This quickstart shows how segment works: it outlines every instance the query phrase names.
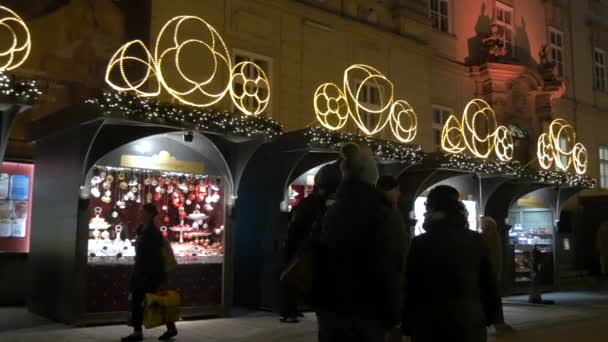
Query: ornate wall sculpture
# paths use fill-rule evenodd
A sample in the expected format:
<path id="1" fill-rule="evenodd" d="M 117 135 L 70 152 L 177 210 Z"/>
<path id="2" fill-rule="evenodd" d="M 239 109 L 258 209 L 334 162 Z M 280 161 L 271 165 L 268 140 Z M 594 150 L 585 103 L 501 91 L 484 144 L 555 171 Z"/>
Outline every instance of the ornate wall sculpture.
<path id="1" fill-rule="evenodd" d="M 338 130 L 344 127 L 350 117 L 361 131 L 366 135 L 372 136 L 380 132 L 388 125 L 391 129 L 394 137 L 399 141 L 405 143 L 411 142 L 415 138 L 417 130 L 417 117 L 415 111 L 405 100 L 394 100 L 394 85 L 388 78 L 379 71 L 371 66 L 360 64 L 355 64 L 346 69 L 344 73 L 343 87 L 333 83 L 324 83 L 317 88 L 314 95 L 313 102 L 317 120 L 324 127 L 331 130 Z M 383 89 L 378 91 L 379 105 L 371 105 L 362 101 L 362 91 L 371 85 L 376 89 Z M 374 118 L 366 121 L 366 116 Z"/>
<path id="2" fill-rule="evenodd" d="M 512 134 L 508 128 L 504 126 L 498 126 L 495 113 L 491 107 L 486 101 L 479 99 L 474 99 L 468 103 L 464 110 L 461 122 L 455 115 L 451 115 L 446 121 L 443 127 L 441 143 L 443 151 L 453 154 L 458 154 L 467 151 L 477 157 L 486 159 L 494 152 L 497 158 L 502 161 L 508 161 L 512 159 L 514 150 Z"/>
<path id="3" fill-rule="evenodd" d="M 537 148 L 537 156 L 540 166 L 544 169 L 549 169 L 554 165 L 559 170 L 564 171 L 568 171 L 572 165 L 577 174 L 581 175 L 586 173 L 588 160 L 588 154 L 584 145 L 576 141 L 576 134 L 574 129 L 565 119 L 556 119 L 549 125 L 549 131 L 540 135 L 538 139 Z"/>
<path id="4" fill-rule="evenodd" d="M 132 91 L 140 96 L 147 97 L 159 96 L 163 89 L 179 102 L 196 107 L 207 107 L 217 104 L 229 93 L 234 105 L 246 115 L 257 115 L 263 112 L 270 102 L 270 83 L 262 68 L 252 62 L 246 61 L 233 65 L 228 49 L 222 38 L 215 28 L 199 17 L 193 16 L 178 16 L 168 21 L 161 29 L 156 40 L 152 54 L 141 40 L 134 40 L 123 45 L 112 57 L 106 71 L 106 82 L 114 89 L 120 91 Z M 182 65 L 183 60 L 191 57 L 187 52 L 194 48 L 203 49 L 211 61 L 211 68 L 208 73 L 202 77 L 190 74 Z M 125 67 L 126 63 L 142 65 L 145 70 L 143 77 L 135 80 L 126 74 Z M 185 36 L 183 32 L 185 25 L 192 29 L 193 25 L 198 29 L 199 37 Z M 143 50 L 144 57 L 138 57 L 131 53 L 135 49 Z M 177 75 L 165 72 L 167 67 L 176 67 Z M 118 83 L 112 80 L 119 78 Z M 263 93 L 261 89 L 268 89 Z"/>

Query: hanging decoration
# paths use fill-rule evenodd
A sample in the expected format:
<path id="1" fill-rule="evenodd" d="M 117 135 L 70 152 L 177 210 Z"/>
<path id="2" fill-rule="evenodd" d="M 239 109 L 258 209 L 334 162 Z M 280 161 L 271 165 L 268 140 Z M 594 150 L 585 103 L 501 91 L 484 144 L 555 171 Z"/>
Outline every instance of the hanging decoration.
<path id="1" fill-rule="evenodd" d="M 0 6 L 0 30 L 5 31 L 12 40 L 3 44 L 6 48 L 0 51 L 0 72 L 3 72 L 13 70 L 23 64 L 28 57 L 31 49 L 31 39 L 29 29 L 23 20 L 12 10 L 4 6 Z"/>
<path id="2" fill-rule="evenodd" d="M 442 132 L 441 143 L 442 149 L 451 154 L 459 154 L 466 150 L 470 153 L 479 158 L 488 158 L 493 151 L 500 161 L 508 161 L 512 159 L 514 149 L 512 135 L 507 127 L 497 125 L 495 112 L 487 102 L 481 99 L 474 99 L 468 103 L 464 110 L 461 122 L 455 115 L 451 115 L 445 122 Z"/>
<path id="3" fill-rule="evenodd" d="M 246 137 L 262 136 L 271 139 L 283 133 L 283 127 L 272 119 L 261 116 L 255 117 L 248 117 L 239 113 L 220 112 L 209 109 L 198 109 L 185 106 L 178 106 L 166 104 L 154 99 L 133 96 L 125 92 L 115 93 L 117 92 L 104 91 L 101 96 L 86 101 L 98 105 L 105 116 L 137 121 L 173 125 L 194 130 Z"/>
<path id="4" fill-rule="evenodd" d="M 421 147 L 417 145 L 408 145 L 396 142 L 362 137 L 351 133 L 331 131 L 320 127 L 314 127 L 306 129 L 305 135 L 309 144 L 311 147 L 327 149 L 333 151 L 339 151 L 342 145 L 349 142 L 354 142 L 363 141 L 367 143 L 373 151 L 375 156 L 380 160 L 400 161 L 404 163 L 415 164 L 420 162 L 423 157 L 423 152 Z"/>
<path id="5" fill-rule="evenodd" d="M 105 81 L 114 89 L 120 91 L 131 91 L 142 97 L 154 97 L 160 95 L 163 89 L 180 103 L 201 108 L 213 106 L 219 102 L 229 93 L 234 105 L 243 113 L 249 116 L 256 116 L 264 112 L 270 101 L 270 83 L 267 76 L 261 67 L 249 61 L 243 61 L 233 66 L 228 49 L 221 36 L 215 28 L 199 17 L 186 15 L 172 18 L 162 27 L 156 39 L 153 55 L 141 40 L 135 40 L 127 43 L 117 50 L 107 66 Z M 187 71 L 183 64 L 184 60 L 192 59 L 194 55 L 188 52 L 201 48 L 204 52 L 197 51 L 195 56 L 209 56 L 210 62 L 207 66 L 210 70 L 197 71 L 196 73 Z M 145 73 L 140 79 L 134 79 L 124 71 L 126 64 L 143 66 Z M 141 58 L 133 54 L 134 50 L 142 50 L 145 57 Z M 184 37 L 183 31 L 196 32 L 199 35 Z M 167 72 L 168 67 L 177 73 Z M 118 82 L 112 81 L 117 78 Z"/>
<path id="6" fill-rule="evenodd" d="M 549 131 L 540 135 L 537 144 L 537 158 L 541 167 L 546 170 L 551 168 L 554 164 L 558 170 L 567 171 L 572 166 L 575 172 L 580 175 L 586 173 L 588 160 L 588 154 L 584 145 L 576 141 L 576 134 L 574 129 L 565 119 L 556 119 L 549 125 Z"/>
<path id="7" fill-rule="evenodd" d="M 404 143 L 410 142 L 415 138 L 417 130 L 417 115 L 407 101 L 394 99 L 394 85 L 388 78 L 375 68 L 362 64 L 355 64 L 346 69 L 344 73 L 343 88 L 333 83 L 324 83 L 316 89 L 313 99 L 313 104 L 317 120 L 325 128 L 335 131 L 344 127 L 350 117 L 361 131 L 368 136 L 372 136 L 383 130 L 388 125 L 397 140 Z"/>
<path id="8" fill-rule="evenodd" d="M 23 64 L 28 57 L 31 49 L 31 39 L 29 29 L 23 20 L 12 10 L 4 6 L 0 6 L 0 30 L 4 31 L 3 36 L 7 39 L 1 42 L 4 49 L 0 48 L 0 96 L 3 102 L 9 102 L 29 105 L 35 102 L 40 93 L 36 86 L 36 82 L 32 80 L 23 80 L 11 75 L 7 75 L 5 72 L 14 70 Z"/>

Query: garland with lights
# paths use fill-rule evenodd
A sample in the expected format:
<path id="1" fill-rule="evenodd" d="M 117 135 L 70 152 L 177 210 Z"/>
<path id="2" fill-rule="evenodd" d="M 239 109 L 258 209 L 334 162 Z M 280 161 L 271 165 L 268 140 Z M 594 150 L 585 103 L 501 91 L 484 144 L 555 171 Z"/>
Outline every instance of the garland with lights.
<path id="1" fill-rule="evenodd" d="M 476 158 L 469 155 L 461 154 L 428 154 L 426 157 L 437 163 L 440 168 L 463 171 L 474 173 L 499 174 L 509 177 L 519 178 L 540 183 L 558 185 L 581 188 L 595 188 L 597 185 L 597 180 L 588 176 L 568 173 L 559 171 L 545 170 L 534 170 L 524 169 L 520 162 L 515 160 L 505 162 L 497 160 Z"/>
<path id="2" fill-rule="evenodd" d="M 0 102 L 9 103 L 14 103 L 26 105 L 30 105 L 33 104 L 41 93 L 37 88 L 36 81 L 17 78 L 17 77 L 0 72 Z"/>
<path id="3" fill-rule="evenodd" d="M 398 161 L 411 164 L 419 163 L 423 158 L 422 148 L 417 145 L 411 145 L 390 141 L 368 138 L 350 133 L 331 131 L 327 129 L 319 127 L 310 127 L 305 132 L 308 143 L 311 147 L 320 148 L 335 151 L 339 151 L 342 145 L 349 142 L 366 142 L 370 147 L 378 159 L 383 160 Z"/>
<path id="4" fill-rule="evenodd" d="M 134 96 L 125 92 L 104 91 L 101 96 L 86 101 L 98 105 L 104 116 L 136 121 L 160 124 L 173 125 L 198 131 L 218 133 L 229 135 L 249 137 L 262 136 L 271 139 L 281 134 L 283 130 L 281 125 L 269 118 L 249 116 L 238 113 L 223 112 L 206 109 L 193 108 L 185 105 L 171 105 L 147 98 Z"/>
<path id="5" fill-rule="evenodd" d="M 522 177 L 530 179 L 540 183 L 561 185 L 580 188 L 595 188 L 597 185 L 597 180 L 588 176 L 568 173 L 560 171 L 544 170 L 527 170 L 522 173 Z"/>
<path id="6" fill-rule="evenodd" d="M 489 159 L 482 159 L 464 154 L 430 154 L 428 156 L 438 163 L 440 168 L 446 169 L 459 170 L 475 173 L 500 174 L 507 176 L 516 177 L 520 176 L 523 168 L 519 162 L 514 160 L 508 161 L 504 161 Z"/>

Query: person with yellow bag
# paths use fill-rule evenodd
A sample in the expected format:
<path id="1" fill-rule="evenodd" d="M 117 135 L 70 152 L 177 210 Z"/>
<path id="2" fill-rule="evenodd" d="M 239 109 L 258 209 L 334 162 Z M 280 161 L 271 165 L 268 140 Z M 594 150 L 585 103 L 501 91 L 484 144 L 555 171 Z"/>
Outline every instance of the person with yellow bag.
<path id="1" fill-rule="evenodd" d="M 135 264 L 131 280 L 130 289 L 131 320 L 134 330 L 132 334 L 123 338 L 122 342 L 143 341 L 142 325 L 151 328 L 166 324 L 167 330 L 158 340 L 171 340 L 178 334 L 175 322 L 178 318 L 179 294 L 173 291 L 166 291 L 168 280 L 168 273 L 172 271 L 176 264 L 174 255 L 170 245 L 155 225 L 154 220 L 158 213 L 156 207 L 152 204 L 145 204 L 140 212 L 142 224 L 138 227 L 135 245 L 136 254 L 135 259 Z"/>

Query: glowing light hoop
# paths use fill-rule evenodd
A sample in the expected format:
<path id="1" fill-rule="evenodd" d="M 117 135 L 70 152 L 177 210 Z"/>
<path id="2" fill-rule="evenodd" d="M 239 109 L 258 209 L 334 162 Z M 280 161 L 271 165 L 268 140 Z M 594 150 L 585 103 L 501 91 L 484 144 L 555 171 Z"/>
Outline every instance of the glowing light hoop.
<path id="1" fill-rule="evenodd" d="M 318 87 L 315 92 L 313 103 L 317 119 L 323 126 L 331 130 L 338 130 L 344 127 L 347 123 L 350 112 L 346 96 L 338 86 L 332 83 L 325 83 Z M 331 123 L 337 120 L 337 123 L 333 124 Z"/>
<path id="2" fill-rule="evenodd" d="M 266 109 L 270 102 L 270 83 L 262 68 L 254 63 L 250 62 L 242 62 L 233 67 L 229 51 L 221 36 L 214 27 L 201 18 L 195 16 L 185 15 L 175 17 L 166 22 L 158 33 L 152 54 L 141 40 L 137 40 L 129 42 L 118 49 L 111 59 L 106 70 L 106 83 L 118 91 L 132 91 L 141 96 L 151 97 L 160 95 L 162 88 L 179 102 L 196 107 L 208 107 L 217 104 L 229 93 L 234 105 L 242 112 L 247 115 L 258 115 Z M 181 62 L 187 48 L 194 45 L 204 47 L 210 54 L 213 67 L 207 79 L 196 80 L 185 72 Z M 188 22 L 193 22 L 201 27 L 206 39 L 181 38 L 182 25 Z M 131 80 L 125 72 L 125 62 L 132 62 L 142 64 L 147 68 L 143 77 L 138 80 Z M 175 68 L 179 77 L 179 82 L 184 82 L 185 86 L 179 86 L 166 78 L 163 69 L 167 62 Z M 143 48 L 146 58 L 141 58 L 128 55 L 130 49 L 137 46 Z M 120 83 L 115 83 L 111 78 L 113 71 L 119 67 Z M 254 79 L 250 79 L 246 72 L 251 66 L 258 76 Z M 246 103 L 248 99 L 253 99 L 255 109 L 247 108 Z M 243 85 L 242 93 L 237 92 L 236 87 L 237 83 Z M 143 89 L 151 83 L 155 84 L 149 92 Z M 260 95 L 261 88 L 266 89 L 266 94 Z M 209 89 L 219 85 L 219 90 Z M 224 67 L 226 74 L 221 74 Z M 170 46 L 165 46 L 168 41 Z"/>
<path id="3" fill-rule="evenodd" d="M 367 135 L 374 135 L 384 129 L 388 123 L 389 119 L 388 114 L 385 119 L 383 115 L 391 106 L 394 100 L 394 86 L 392 82 L 378 70 L 370 66 L 362 64 L 355 64 L 346 69 L 344 73 L 343 88 L 348 101 L 354 105 L 354 113 L 351 109 L 351 116 L 361 131 Z M 371 108 L 360 102 L 359 100 L 361 92 L 368 83 L 372 81 L 376 88 L 381 89 L 380 83 L 384 83 L 388 86 L 387 90 L 389 94 L 387 101 L 384 101 L 384 94 L 380 91 L 380 108 Z M 379 115 L 375 128 L 370 128 L 365 125 L 361 110 L 366 112 L 371 115 Z M 354 92 L 351 87 L 351 82 L 350 75 L 358 70 L 366 75 L 361 81 Z"/>
<path id="4" fill-rule="evenodd" d="M 263 97 L 259 97 L 260 89 L 270 89 L 270 85 L 267 77 L 263 69 L 256 64 L 248 61 L 247 61 L 236 64 L 231 72 L 230 89 L 230 93 L 234 103 L 241 111 L 255 116 L 263 112 L 267 107 L 270 101 L 270 94 L 269 90 Z M 252 113 L 247 109 L 245 101 L 249 98 L 253 99 L 255 104 L 255 109 Z M 243 88 L 243 94 L 238 94 L 235 88 L 235 84 L 242 84 Z M 256 78 L 252 80 L 247 73 L 248 70 L 255 70 Z M 242 81 L 238 82 L 239 77 Z"/>
<path id="5" fill-rule="evenodd" d="M 443 126 L 441 142 L 442 149 L 449 153 L 456 154 L 467 150 L 476 157 L 487 159 L 493 151 L 497 158 L 502 161 L 507 161 L 512 159 L 514 150 L 512 133 L 504 126 L 498 126 L 496 119 L 495 112 L 487 102 L 481 99 L 474 99 L 467 104 L 464 109 L 461 122 L 454 114 L 450 116 Z M 486 123 L 486 129 L 487 133 L 483 136 L 479 135 L 477 123 L 481 120 Z"/>
<path id="6" fill-rule="evenodd" d="M 401 142 L 406 143 L 413 141 L 417 133 L 417 116 L 413 108 L 409 104 L 409 103 L 403 100 L 397 100 L 392 104 L 389 118 L 390 122 L 390 126 L 394 136 L 396 138 Z M 405 116 L 406 123 L 404 126 L 402 120 Z"/>
<path id="7" fill-rule="evenodd" d="M 161 84 L 158 79 L 156 66 L 154 62 L 154 59 L 145 45 L 141 40 L 136 40 L 129 42 L 117 50 L 110 60 L 106 72 L 105 81 L 116 90 L 121 91 L 135 91 L 138 95 L 147 97 L 158 96 L 161 91 Z M 145 65 L 146 69 L 145 75 L 139 80 L 131 81 L 127 75 L 124 67 L 125 61 L 133 61 Z M 146 55 L 146 60 L 140 58 L 126 55 L 129 49 L 134 46 L 138 46 L 142 48 Z M 116 84 L 111 81 L 111 72 L 118 64 L 118 66 L 123 85 Z M 142 87 L 152 81 L 152 77 L 156 78 L 156 90 L 147 92 L 142 90 Z"/>
<path id="8" fill-rule="evenodd" d="M 362 64 L 355 64 L 345 70 L 343 80 L 343 88 L 334 83 L 324 83 L 316 89 L 313 99 L 313 104 L 317 120 L 322 126 L 332 130 L 338 130 L 344 127 L 350 116 L 362 133 L 371 136 L 376 134 L 389 125 L 394 136 L 398 141 L 406 143 L 411 141 L 415 138 L 417 131 L 417 117 L 415 111 L 406 101 L 394 99 L 394 85 L 388 78 L 375 68 Z M 379 90 L 380 104 L 377 108 L 372 108 L 359 100 L 361 93 L 370 82 L 380 90 L 383 84 L 389 95 Z M 369 115 L 377 115 L 378 119 L 374 127 L 367 127 L 364 120 L 362 110 Z M 353 86 L 354 81 L 352 75 L 356 71 L 364 74 L 358 85 Z"/>
<path id="9" fill-rule="evenodd" d="M 0 52 L 0 72 L 13 70 L 23 64 L 28 57 L 31 49 L 31 38 L 29 30 L 25 22 L 12 10 L 4 6 L 0 6 L 0 26 L 9 31 L 12 38 L 12 42 L 6 50 Z"/>
<path id="10" fill-rule="evenodd" d="M 537 157 L 540 166 L 544 169 L 549 169 L 555 164 L 558 170 L 566 171 L 572 166 L 577 174 L 582 174 L 586 173 L 588 162 L 588 153 L 584 145 L 576 142 L 576 134 L 573 127 L 564 119 L 555 119 L 549 126 L 548 132 L 540 135 L 537 144 Z M 568 150 L 562 147 L 560 143 L 563 139 L 572 147 Z"/>
<path id="11" fill-rule="evenodd" d="M 451 115 L 446 121 L 444 125 L 442 130 L 441 145 L 444 150 L 449 153 L 456 154 L 460 153 L 466 150 L 466 145 L 463 138 L 462 131 L 462 125 L 458 119 L 455 115 Z M 455 139 L 456 141 L 452 140 Z"/>

